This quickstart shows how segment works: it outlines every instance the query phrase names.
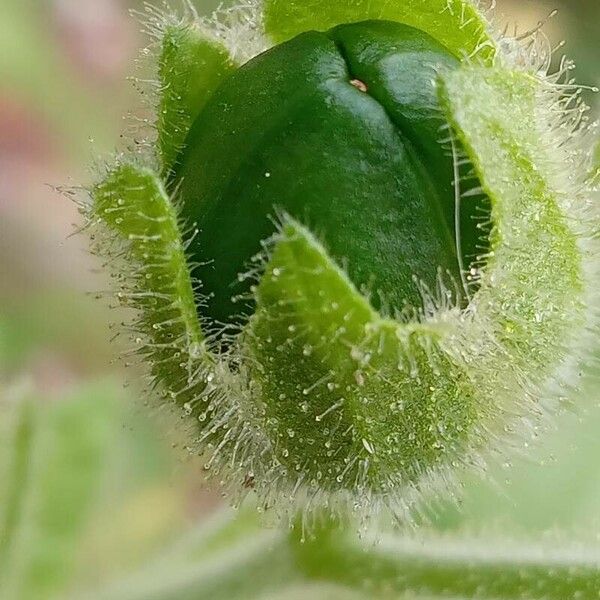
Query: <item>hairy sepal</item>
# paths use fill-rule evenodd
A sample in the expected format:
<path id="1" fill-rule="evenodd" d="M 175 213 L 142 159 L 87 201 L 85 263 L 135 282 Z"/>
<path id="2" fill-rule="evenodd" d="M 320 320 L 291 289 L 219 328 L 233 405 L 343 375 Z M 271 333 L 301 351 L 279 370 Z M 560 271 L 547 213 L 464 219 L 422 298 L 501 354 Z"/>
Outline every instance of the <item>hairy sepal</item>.
<path id="1" fill-rule="evenodd" d="M 492 249 L 480 278 L 480 288 L 469 308 L 491 333 L 487 355 L 502 368 L 509 366 L 522 387 L 528 383 L 541 384 L 572 354 L 573 341 L 579 336 L 584 324 L 585 300 L 582 216 L 578 211 L 585 203 L 580 190 L 563 188 L 558 176 L 570 158 L 560 147 L 551 126 L 549 105 L 557 99 L 557 92 L 549 85 L 527 73 L 496 68 L 467 67 L 445 77 L 440 93 L 449 119 L 466 152 L 484 191 L 491 201 L 493 228 L 491 234 Z M 502 361 L 494 346 L 502 350 L 507 360 Z"/>
<path id="2" fill-rule="evenodd" d="M 459 58 L 467 56 L 476 57 L 488 63 L 492 63 L 496 52 L 495 44 L 490 34 L 490 25 L 475 3 L 467 0 L 405 0 L 398 2 L 390 2 L 386 0 L 352 0 L 341 2 L 324 2 L 320 0 L 263 0 L 264 26 L 267 34 L 277 43 L 285 41 L 302 32 L 312 30 L 327 30 L 337 25 L 373 19 L 398 21 L 424 31 L 443 44 Z"/>
<path id="3" fill-rule="evenodd" d="M 93 188 L 91 195 L 93 201 L 87 210 L 96 253 L 108 259 L 107 266 L 116 282 L 116 296 L 118 303 L 134 311 L 128 327 L 135 350 L 149 367 L 153 386 L 159 386 L 162 393 L 192 413 L 192 407 L 204 401 L 207 391 L 206 373 L 210 370 L 211 361 L 196 313 L 197 296 L 186 260 L 185 251 L 176 210 L 166 192 L 160 179 L 152 170 L 129 164 L 122 164 L 110 169 L 104 180 Z"/>
<path id="4" fill-rule="evenodd" d="M 343 489 L 356 496 L 393 496 L 410 487 L 418 487 L 422 476 L 430 474 L 435 467 L 451 463 L 465 447 L 478 412 L 476 391 L 461 361 L 444 347 L 453 327 L 448 322 L 402 323 L 382 319 L 354 288 L 343 271 L 332 262 L 322 245 L 301 225 L 287 217 L 256 293 L 257 308 L 242 339 L 251 374 L 260 391 L 253 397 L 256 413 L 270 440 L 275 464 L 285 471 L 290 488 L 303 483 L 305 487 L 332 492 Z"/>
<path id="5" fill-rule="evenodd" d="M 236 66 L 228 51 L 217 39 L 205 32 L 192 21 L 165 23 L 159 35 L 161 47 L 158 59 L 160 94 L 157 123 L 159 152 L 162 166 L 163 175 L 168 176 L 175 163 L 192 123 L 221 82 Z"/>

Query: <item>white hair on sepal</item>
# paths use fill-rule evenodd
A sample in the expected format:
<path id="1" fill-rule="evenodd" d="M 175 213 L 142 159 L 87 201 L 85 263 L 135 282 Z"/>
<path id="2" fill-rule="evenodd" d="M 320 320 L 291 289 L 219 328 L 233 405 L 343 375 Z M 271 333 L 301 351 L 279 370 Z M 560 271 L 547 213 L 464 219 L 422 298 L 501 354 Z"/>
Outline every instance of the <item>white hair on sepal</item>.
<path id="1" fill-rule="evenodd" d="M 534 51 L 533 56 L 526 59 L 527 51 L 516 41 L 519 46 L 516 51 L 511 47 L 506 66 L 533 70 L 544 82 L 543 88 L 551 101 L 541 98 L 537 109 L 540 125 L 545 119 L 544 114 L 549 117 L 550 125 L 542 126 L 555 134 L 554 141 L 549 141 L 544 147 L 557 150 L 555 168 L 565 183 L 556 187 L 561 193 L 561 203 L 569 220 L 580 233 L 580 243 L 587 245 L 586 239 L 595 245 L 588 257 L 598 256 L 598 248 L 589 232 L 582 235 L 580 216 L 573 214 L 572 205 L 578 204 L 579 208 L 597 215 L 597 209 L 591 198 L 593 191 L 590 186 L 586 167 L 592 163 L 589 147 L 590 132 L 596 125 L 587 125 L 585 115 L 588 109 L 582 103 L 578 89 L 570 79 L 564 85 L 561 80 L 573 69 L 572 64 L 564 59 L 557 75 L 547 75 L 549 47 L 548 42 L 538 35 L 528 49 L 543 47 L 543 51 Z M 598 261 L 587 259 L 585 280 L 589 286 L 589 290 L 597 299 L 588 301 L 589 336 L 584 336 L 586 341 L 577 340 L 584 353 L 571 348 L 564 350 L 565 362 L 543 386 L 532 383 L 525 373 L 515 372 L 523 392 L 522 414 L 516 414 L 506 422 L 505 428 L 510 444 L 506 447 L 506 436 L 500 434 L 497 449 L 491 443 L 487 455 L 505 457 L 511 452 L 525 452 L 530 443 L 523 440 L 536 438 L 540 429 L 551 428 L 555 422 L 557 405 L 564 407 L 566 398 L 578 380 L 576 373 L 581 364 L 590 364 L 590 350 L 593 346 L 592 337 L 597 335 L 598 307 Z M 482 331 L 482 339 L 494 340 L 497 332 L 489 329 Z M 482 326 L 485 320 L 477 319 L 466 327 Z M 462 153 L 455 160 L 470 162 L 469 157 Z M 544 106 L 549 104 L 555 107 L 551 116 Z M 506 316 L 519 322 L 519 315 L 512 314 Z M 497 382 L 497 393 L 501 395 L 502 382 Z M 573 362 L 579 366 L 573 367 L 565 366 Z M 485 260 L 486 256 L 480 256 L 477 261 Z M 573 169 L 565 168 L 565 164 L 571 165 Z M 473 307 L 476 316 L 478 305 Z M 470 309 L 466 309 L 465 316 L 469 315 Z M 474 193 L 484 190 L 477 189 Z M 481 226 L 488 227 L 489 223 Z"/>
<path id="2" fill-rule="evenodd" d="M 490 201 L 482 185 L 471 158 L 461 145 L 446 115 L 440 106 L 436 106 L 429 109 L 438 114 L 435 118 L 440 121 L 438 142 L 452 162 L 453 168 L 453 179 L 452 183 L 455 203 L 454 220 L 454 228 L 456 251 L 461 278 L 462 293 L 455 289 L 456 298 L 463 296 L 469 305 L 479 286 L 483 270 L 489 257 L 489 241 L 493 225 L 491 206 L 486 206 Z M 476 255 L 468 257 L 468 264 L 464 259 L 461 236 L 462 216 L 462 209 L 465 202 L 475 203 L 475 214 L 471 216 L 480 232 L 478 248 L 480 252 Z M 435 79 L 435 86 L 439 85 L 443 72 Z"/>
<path id="3" fill-rule="evenodd" d="M 233 61 L 238 64 L 243 64 L 270 47 L 271 43 L 267 40 L 263 32 L 261 0 L 241 0 L 233 4 L 226 5 L 222 2 L 209 16 L 201 15 L 191 0 L 180 0 L 180 9 L 175 9 L 169 0 L 162 0 L 158 5 L 154 2 L 145 1 L 141 10 L 132 9 L 130 13 L 143 25 L 142 31 L 155 41 L 160 42 L 169 27 L 188 27 L 196 29 L 207 39 L 220 42 L 227 48 Z"/>
<path id="4" fill-rule="evenodd" d="M 382 486 L 390 491 L 380 496 L 373 491 L 367 481 L 369 470 L 369 451 L 365 450 L 347 457 L 347 467 L 337 480 L 345 485 L 340 489 L 325 487 L 307 479 L 306 467 L 298 463 L 296 475 L 279 461 L 280 441 L 266 435 L 261 409 L 262 401 L 260 387 L 247 377 L 247 369 L 253 357 L 245 355 L 242 344 L 230 349 L 227 359 L 228 365 L 236 364 L 239 370 L 237 378 L 225 377 L 232 384 L 225 391 L 222 387 L 198 418 L 205 423 L 210 423 L 192 445 L 200 451 L 205 448 L 207 476 L 223 480 L 227 494 L 237 505 L 249 493 L 256 494 L 260 506 L 264 511 L 276 508 L 276 513 L 292 522 L 298 513 L 302 514 L 302 522 L 307 531 L 311 530 L 311 521 L 324 505 L 333 510 L 334 515 L 342 516 L 352 514 L 365 524 L 376 506 L 391 506 L 396 519 L 408 524 L 415 518 L 409 514 L 415 510 L 426 479 L 418 486 L 408 482 L 395 481 L 391 472 L 389 482 L 382 481 Z M 265 257 L 259 264 L 267 265 L 269 248 L 274 246 L 282 232 L 278 231 L 265 246 Z M 436 481 L 447 491 L 449 472 L 446 478 L 438 475 Z M 295 335 L 303 336 L 299 330 Z"/>
<path id="5" fill-rule="evenodd" d="M 208 17 L 200 17 L 199 21 L 203 27 L 211 31 L 214 36 L 228 49 L 234 61 L 239 64 L 244 64 L 273 45 L 266 37 L 263 27 L 263 9 L 261 0 L 240 0 L 234 4 L 226 6 L 222 4 Z"/>
<path id="6" fill-rule="evenodd" d="M 600 241 L 597 236 L 600 213 L 600 195 L 590 179 L 590 173 L 594 160 L 593 154 L 597 137 L 598 123 L 589 121 L 590 110 L 580 95 L 585 88 L 597 94 L 598 87 L 577 85 L 571 74 L 575 67 L 573 62 L 563 57 L 556 72 L 540 75 L 539 109 L 536 113 L 539 133 L 548 142 L 543 145 L 547 150 L 541 161 L 545 174 L 558 195 L 561 207 L 571 226 L 578 234 L 578 242 L 582 255 L 583 279 L 585 286 L 584 303 L 586 320 L 582 334 L 571 341 L 573 345 L 561 367 L 557 370 L 556 377 L 549 384 L 556 396 L 564 399 L 578 389 L 582 367 L 598 362 L 591 350 L 595 347 L 600 321 L 600 260 Z"/>
<path id="7" fill-rule="evenodd" d="M 206 351 L 185 333 L 185 320 L 181 312 L 180 300 L 174 295 L 174 291 L 146 291 L 148 277 L 164 266 L 169 269 L 170 256 L 152 250 L 153 244 L 162 244 L 161 239 L 122 238 L 104 224 L 103 215 L 98 213 L 92 200 L 93 190 L 84 189 L 85 196 L 78 203 L 85 220 L 84 229 L 91 241 L 91 252 L 102 259 L 102 270 L 111 274 L 112 290 L 95 294 L 107 297 L 114 308 L 127 309 L 117 331 L 126 346 L 121 355 L 126 367 L 136 364 L 144 367 L 146 389 L 143 393 L 146 407 L 150 398 L 154 398 L 153 409 L 157 411 L 167 410 L 177 415 L 182 411 L 186 416 L 198 411 L 198 407 L 225 393 L 223 384 L 230 376 L 217 361 L 211 365 L 201 360 Z M 155 369 L 171 363 L 185 370 L 186 377 L 167 381 Z M 117 170 L 120 165 L 143 169 L 148 169 L 138 156 L 131 156 L 116 161 L 116 166 L 106 168 L 107 175 Z M 153 340 L 149 328 L 150 322 L 155 332 L 174 330 L 179 326 L 181 337 L 172 337 L 167 344 Z M 135 239 L 148 244 L 148 258 L 139 262 L 132 257 L 131 246 Z M 199 281 L 190 277 L 195 307 L 202 306 L 205 302 Z M 110 210 L 113 217 L 120 210 L 125 213 L 130 209 L 125 202 L 118 202 Z M 195 435 L 192 421 L 185 428 L 189 440 Z M 178 231 L 190 230 L 177 214 Z M 177 201 L 172 197 L 169 202 L 177 209 Z M 194 225 L 189 236 L 197 235 Z"/>
<path id="8" fill-rule="evenodd" d="M 542 24 L 524 35 L 500 36 L 501 63 L 510 68 L 522 69 L 532 72 L 539 78 L 540 84 L 535 115 L 540 136 L 548 141 L 542 145 L 549 152 L 537 158 L 551 187 L 557 192 L 561 208 L 569 224 L 577 233 L 579 246 L 582 252 L 586 297 L 584 301 L 587 324 L 584 329 L 587 333 L 572 340 L 567 340 L 561 353 L 564 359 L 545 384 L 531 387 L 531 408 L 539 406 L 537 426 L 529 425 L 534 429 L 551 427 L 556 417 L 556 411 L 565 406 L 565 399 L 577 389 L 581 367 L 594 361 L 590 354 L 598 328 L 598 263 L 599 247 L 590 224 L 598 222 L 597 194 L 590 185 L 589 168 L 592 163 L 589 140 L 594 136 L 595 124 L 590 124 L 587 116 L 588 110 L 581 98 L 581 89 L 570 76 L 575 65 L 564 57 L 556 73 L 549 73 L 551 55 L 563 46 L 552 47 L 541 31 Z M 507 318 L 518 319 L 518 315 L 512 314 Z"/>

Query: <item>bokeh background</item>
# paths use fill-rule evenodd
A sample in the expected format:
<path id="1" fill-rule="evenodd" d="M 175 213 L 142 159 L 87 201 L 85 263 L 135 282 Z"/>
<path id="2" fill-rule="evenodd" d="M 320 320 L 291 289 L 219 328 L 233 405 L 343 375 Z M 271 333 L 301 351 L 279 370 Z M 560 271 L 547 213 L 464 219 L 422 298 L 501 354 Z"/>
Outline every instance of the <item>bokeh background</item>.
<path id="1" fill-rule="evenodd" d="M 130 80 L 139 51 L 147 42 L 130 10 L 140 10 L 143 3 L 130 0 L 0 0 L 0 597 L 8 600 L 74 597 L 90 589 L 99 590 L 170 553 L 178 540 L 221 509 L 222 498 L 204 484 L 201 462 L 186 452 L 174 417 L 146 409 L 136 384 L 136 374 L 114 359 L 120 347 L 112 331 L 120 316 L 90 293 L 107 285 L 98 264 L 87 254 L 85 236 L 72 234 L 81 222 L 75 205 L 60 190 L 94 181 L 100 163 L 122 145 L 123 114 L 141 104 Z M 446 530 L 492 526 L 534 536 L 556 531 L 600 542 L 600 416 L 597 405 L 600 388 L 590 372 L 580 394 L 571 400 L 579 409 L 558 419 L 556 430 L 546 435 L 531 459 L 518 458 L 497 469 L 495 485 L 465 481 L 466 495 L 462 510 L 440 509 L 436 526 Z M 600 0 L 498 0 L 499 19 L 527 31 L 558 7 L 559 11 L 543 28 L 554 44 L 567 40 L 564 51 L 578 62 L 577 80 L 594 85 L 600 83 Z M 214 0 L 196 0 L 201 13 L 216 8 Z M 598 101 L 590 92 L 587 99 L 597 112 Z"/>

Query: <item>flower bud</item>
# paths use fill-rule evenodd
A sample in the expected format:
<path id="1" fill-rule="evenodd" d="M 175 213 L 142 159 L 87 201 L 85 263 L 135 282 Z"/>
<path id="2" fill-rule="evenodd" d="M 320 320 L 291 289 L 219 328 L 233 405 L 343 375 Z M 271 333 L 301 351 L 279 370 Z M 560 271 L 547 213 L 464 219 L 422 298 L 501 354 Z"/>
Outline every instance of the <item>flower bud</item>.
<path id="1" fill-rule="evenodd" d="M 190 258 L 201 266 L 196 270 L 206 300 L 200 312 L 215 323 L 240 322 L 239 315 L 252 315 L 252 302 L 234 300 L 247 297 L 252 279 L 244 277 L 263 242 L 275 232 L 277 216 L 284 213 L 307 225 L 320 239 L 336 263 L 342 266 L 355 286 L 366 293 L 374 307 L 390 313 L 421 307 L 423 288 L 435 289 L 441 274 L 453 291 L 461 280 L 461 268 L 468 268 L 485 246 L 474 218 L 475 202 L 471 202 L 456 221 L 453 160 L 449 148 L 441 143 L 443 123 L 436 92 L 437 72 L 455 70 L 460 62 L 443 46 L 421 30 L 389 21 L 369 21 L 336 27 L 325 33 L 306 32 L 248 62 L 225 80 L 193 124 L 171 184 L 179 186 L 185 220 L 196 224 L 200 232 L 190 245 Z"/>
<path id="2" fill-rule="evenodd" d="M 476 5 L 465 0 L 365 1 L 265 0 L 225 10 L 223 21 L 180 23 L 149 12 L 161 46 L 156 152 L 121 158 L 92 191 L 93 202 L 86 209 L 96 249 L 115 278 L 117 300 L 135 312 L 127 327 L 156 388 L 193 424 L 195 448 L 206 457 L 206 469 L 239 495 L 254 489 L 265 506 L 308 508 L 320 504 L 361 507 L 370 515 L 384 505 L 405 516 L 433 488 L 449 496 L 461 468 L 485 467 L 487 456 L 530 441 L 576 381 L 596 332 L 598 242 L 588 127 L 578 90 L 560 82 L 569 72 L 547 75 L 543 48 L 496 35 Z"/>

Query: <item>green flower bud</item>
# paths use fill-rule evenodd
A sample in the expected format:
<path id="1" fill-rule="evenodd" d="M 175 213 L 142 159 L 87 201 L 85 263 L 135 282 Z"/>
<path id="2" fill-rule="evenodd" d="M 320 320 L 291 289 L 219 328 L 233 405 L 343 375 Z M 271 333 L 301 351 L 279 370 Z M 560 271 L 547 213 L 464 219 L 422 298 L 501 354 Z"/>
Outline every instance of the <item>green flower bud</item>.
<path id="1" fill-rule="evenodd" d="M 150 23 L 158 38 L 160 76 L 156 147 L 119 160 L 92 192 L 92 203 L 86 206 L 95 248 L 115 277 L 119 302 L 135 310 L 128 329 L 157 389 L 182 410 L 208 469 L 239 497 L 254 489 L 265 506 L 351 505 L 372 514 L 384 504 L 402 516 L 433 488 L 449 495 L 462 468 L 484 467 L 488 456 L 530 441 L 574 383 L 596 330 L 595 312 L 597 241 L 591 211 L 594 180 L 583 107 L 577 91 L 559 83 L 563 74 L 546 75 L 547 61 L 534 42 L 531 54 L 514 39 L 501 39 L 473 3 L 463 0 L 362 1 L 268 0 L 228 10 L 213 21 L 173 20 L 151 12 Z"/>
<path id="2" fill-rule="evenodd" d="M 401 311 L 407 306 L 421 307 L 423 285 L 435 290 L 440 271 L 451 281 L 461 282 L 461 269 L 476 261 L 479 233 L 474 217 L 475 203 L 461 213 L 461 229 L 455 232 L 454 172 L 451 152 L 440 143 L 444 121 L 438 103 L 436 85 L 437 72 L 457 69 L 460 61 L 425 32 L 389 21 L 373 21 L 336 27 L 327 33 L 308 32 L 276 47 L 247 63 L 224 81 L 193 124 L 172 184 L 181 188 L 182 216 L 201 231 L 190 246 L 190 256 L 201 266 L 196 272 L 207 300 L 200 314 L 222 324 L 253 312 L 253 307 L 231 301 L 237 297 L 247 298 L 251 279 L 243 277 L 264 241 L 273 234 L 278 210 L 310 226 L 357 288 L 367 290 L 373 307 Z"/>

